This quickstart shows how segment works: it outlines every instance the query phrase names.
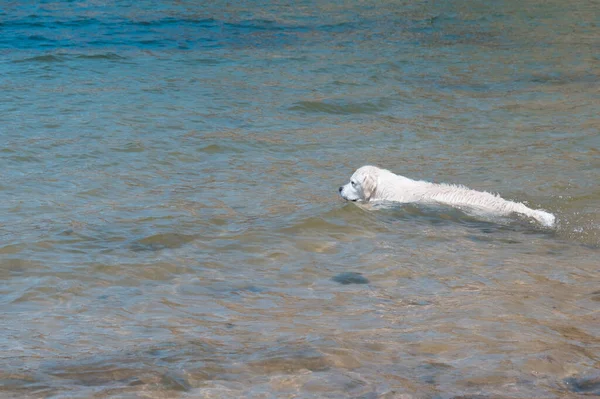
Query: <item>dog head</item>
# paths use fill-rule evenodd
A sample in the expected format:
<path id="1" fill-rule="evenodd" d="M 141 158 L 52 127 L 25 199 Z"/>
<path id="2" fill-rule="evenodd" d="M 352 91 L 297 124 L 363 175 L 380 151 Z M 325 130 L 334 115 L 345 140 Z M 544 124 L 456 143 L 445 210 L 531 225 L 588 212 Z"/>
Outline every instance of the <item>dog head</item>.
<path id="1" fill-rule="evenodd" d="M 351 178 L 349 183 L 339 188 L 339 192 L 342 198 L 349 201 L 361 201 L 368 202 L 375 194 L 377 182 L 377 176 L 379 168 L 372 166 L 363 166 L 355 171 Z"/>

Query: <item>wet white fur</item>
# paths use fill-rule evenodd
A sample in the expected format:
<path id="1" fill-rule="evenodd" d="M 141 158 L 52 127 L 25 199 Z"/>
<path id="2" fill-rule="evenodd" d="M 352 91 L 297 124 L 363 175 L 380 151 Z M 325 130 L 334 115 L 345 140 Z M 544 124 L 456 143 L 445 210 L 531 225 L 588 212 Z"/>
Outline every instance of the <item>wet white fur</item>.
<path id="1" fill-rule="evenodd" d="M 506 200 L 497 195 L 486 192 L 476 191 L 460 185 L 430 183 L 426 181 L 416 181 L 393 173 L 387 170 L 372 166 L 362 166 L 352 175 L 350 183 L 340 187 L 340 194 L 345 200 L 370 202 L 377 201 L 391 201 L 405 203 L 415 202 L 420 203 L 437 203 L 500 216 L 507 216 L 513 213 L 524 215 L 536 219 L 542 226 L 553 227 L 555 222 L 555 216 L 545 211 L 532 209 L 521 203 Z"/>

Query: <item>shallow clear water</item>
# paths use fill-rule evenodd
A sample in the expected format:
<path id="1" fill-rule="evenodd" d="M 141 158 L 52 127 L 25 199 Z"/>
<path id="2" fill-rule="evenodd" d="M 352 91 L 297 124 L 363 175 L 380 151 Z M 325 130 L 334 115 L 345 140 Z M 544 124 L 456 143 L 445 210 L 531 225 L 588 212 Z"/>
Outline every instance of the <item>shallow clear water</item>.
<path id="1" fill-rule="evenodd" d="M 600 214 L 600 117 L 599 3 L 583 1 L 505 1 L 486 4 L 469 0 L 453 2 L 374 1 L 348 2 L 174 2 L 3 2 L 0 11 L 0 293 L 0 396 L 10 398 L 168 397 L 355 398 L 573 398 L 600 394 Z M 480 220 L 451 209 L 403 206 L 374 210 L 342 202 L 336 192 L 356 168 L 371 162 L 412 178 L 463 184 L 554 212 L 560 221 L 556 230 L 545 230 L 520 220 Z"/>

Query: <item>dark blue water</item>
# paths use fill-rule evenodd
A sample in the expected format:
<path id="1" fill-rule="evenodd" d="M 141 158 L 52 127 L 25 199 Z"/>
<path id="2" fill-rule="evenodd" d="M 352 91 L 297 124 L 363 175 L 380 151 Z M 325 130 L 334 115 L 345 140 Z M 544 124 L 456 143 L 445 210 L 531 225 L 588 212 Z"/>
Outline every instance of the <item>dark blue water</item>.
<path id="1" fill-rule="evenodd" d="M 361 1 L 331 2 L 64 1 L 4 2 L 0 4 L 0 392 L 2 398 L 174 397 L 531 398 L 571 398 L 600 394 L 598 300 L 600 233 L 599 4 L 592 2 L 524 1 L 466 2 Z M 552 231 L 512 218 L 482 220 L 453 209 L 407 205 L 368 210 L 342 201 L 336 192 L 357 167 L 371 162 L 412 178 L 466 185 L 556 213 L 559 225 Z"/>

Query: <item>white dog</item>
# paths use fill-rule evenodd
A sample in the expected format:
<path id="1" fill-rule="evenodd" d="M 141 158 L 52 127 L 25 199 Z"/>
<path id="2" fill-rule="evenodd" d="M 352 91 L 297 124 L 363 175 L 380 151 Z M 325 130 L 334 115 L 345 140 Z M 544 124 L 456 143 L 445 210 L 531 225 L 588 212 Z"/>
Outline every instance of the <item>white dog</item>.
<path id="1" fill-rule="evenodd" d="M 555 216 L 545 211 L 531 209 L 523 204 L 506 200 L 497 195 L 486 192 L 475 191 L 463 186 L 447 184 L 437 184 L 424 181 L 416 181 L 393 173 L 387 170 L 372 166 L 362 166 L 352 176 L 349 183 L 339 188 L 339 193 L 345 200 L 370 202 L 375 201 L 391 201 L 405 203 L 436 203 L 448 205 L 471 211 L 501 216 L 507 216 L 513 213 L 524 215 L 533 218 L 545 227 L 553 227 L 555 222 Z"/>

